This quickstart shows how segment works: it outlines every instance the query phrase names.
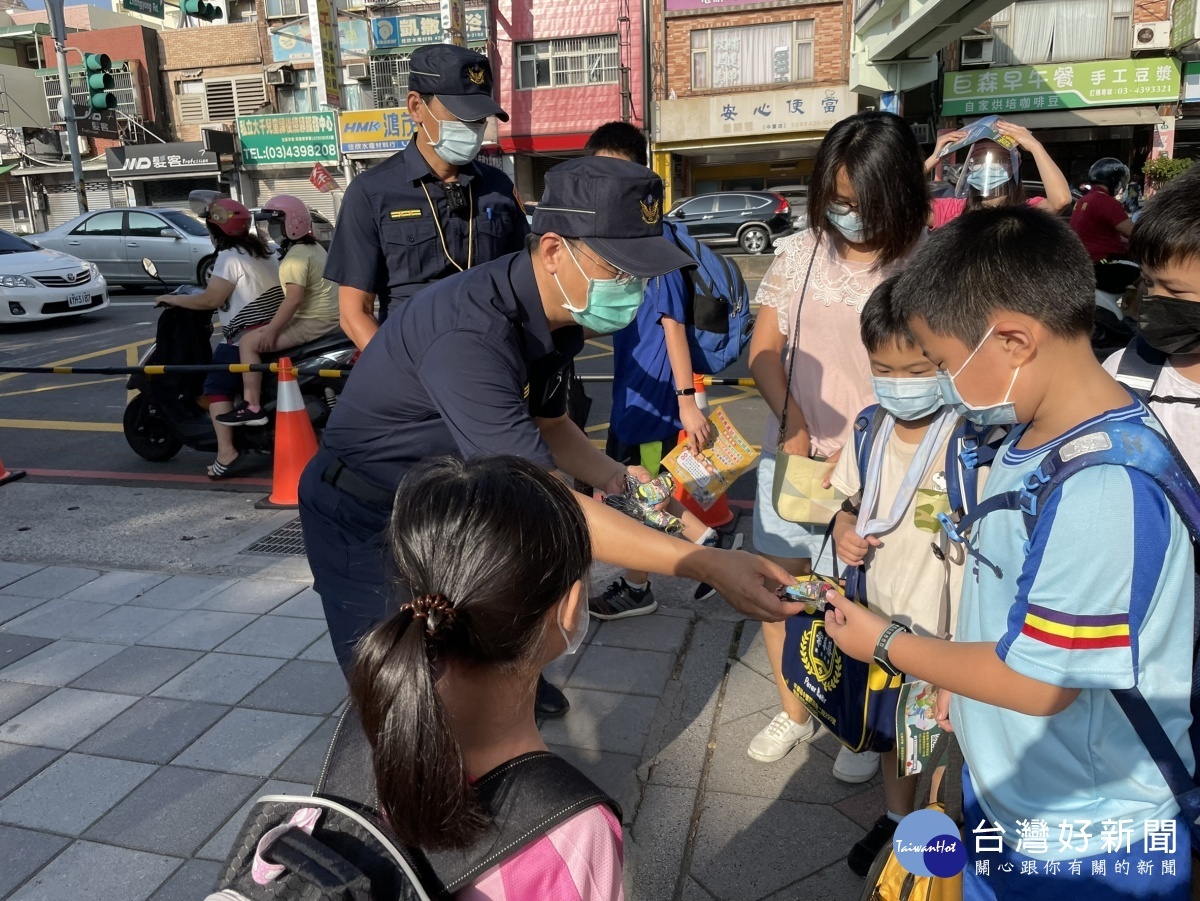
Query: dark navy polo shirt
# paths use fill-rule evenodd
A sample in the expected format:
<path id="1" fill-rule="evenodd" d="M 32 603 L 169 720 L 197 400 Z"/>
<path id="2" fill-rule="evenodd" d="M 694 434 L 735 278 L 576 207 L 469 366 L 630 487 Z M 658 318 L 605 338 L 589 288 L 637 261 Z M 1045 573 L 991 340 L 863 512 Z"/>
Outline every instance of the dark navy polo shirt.
<path id="1" fill-rule="evenodd" d="M 324 274 L 331 281 L 375 294 L 392 309 L 396 303 L 407 300 L 424 286 L 460 272 L 446 257 L 447 252 L 465 269 L 468 261 L 468 239 L 473 228 L 466 209 L 452 214 L 440 180 L 435 177 L 413 141 L 403 150 L 351 180 L 345 192 Z M 511 180 L 501 170 L 475 161 L 459 169 L 458 182 L 465 198 L 474 198 L 474 265 L 487 262 L 521 249 L 529 229 L 524 210 L 519 207 Z"/>
<path id="2" fill-rule="evenodd" d="M 392 490 L 413 465 L 426 458 L 445 454 L 467 457 L 513 454 L 551 468 L 554 462 L 533 417 L 561 417 L 567 410 L 567 373 L 572 359 L 584 346 L 583 330 L 576 325 L 549 330 L 528 251 L 522 251 L 458 274 L 425 289 L 390 315 L 359 357 L 324 431 L 324 445 L 357 475 Z"/>

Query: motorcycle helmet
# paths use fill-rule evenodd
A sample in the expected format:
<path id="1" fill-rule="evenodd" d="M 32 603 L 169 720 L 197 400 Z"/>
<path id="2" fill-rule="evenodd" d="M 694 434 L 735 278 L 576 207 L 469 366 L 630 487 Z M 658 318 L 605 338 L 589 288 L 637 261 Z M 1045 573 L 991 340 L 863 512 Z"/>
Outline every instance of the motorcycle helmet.
<path id="1" fill-rule="evenodd" d="M 1016 147 L 1008 148 L 992 140 L 981 140 L 972 145 L 968 158 L 960 169 L 954 197 L 966 199 L 974 189 L 985 200 L 1007 195 L 1014 185 L 1019 183 L 1020 157 Z"/>
<path id="2" fill-rule="evenodd" d="M 212 202 L 205 217 L 206 222 L 215 227 L 229 237 L 241 237 L 249 234 L 253 220 L 250 211 L 242 204 L 229 198 L 219 197 Z"/>
<path id="3" fill-rule="evenodd" d="M 312 233 L 312 215 L 301 199 L 290 195 L 277 195 L 269 200 L 263 205 L 260 218 L 266 221 L 271 238 L 281 244 L 285 238 L 291 242 L 299 240 Z"/>
<path id="4" fill-rule="evenodd" d="M 1090 182 L 1105 186 L 1114 197 L 1128 184 L 1130 176 L 1130 169 L 1119 160 L 1111 157 L 1097 160 L 1090 168 L 1088 176 Z"/>

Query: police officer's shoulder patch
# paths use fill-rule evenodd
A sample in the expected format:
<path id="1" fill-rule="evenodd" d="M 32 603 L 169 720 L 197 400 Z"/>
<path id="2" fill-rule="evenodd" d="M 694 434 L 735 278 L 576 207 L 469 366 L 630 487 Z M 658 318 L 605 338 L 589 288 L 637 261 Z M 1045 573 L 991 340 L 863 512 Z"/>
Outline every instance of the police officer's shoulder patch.
<path id="1" fill-rule="evenodd" d="M 401 220 L 405 219 L 418 218 L 423 215 L 423 211 L 419 208 L 408 209 L 394 210 L 390 211 L 389 215 L 392 220 Z"/>

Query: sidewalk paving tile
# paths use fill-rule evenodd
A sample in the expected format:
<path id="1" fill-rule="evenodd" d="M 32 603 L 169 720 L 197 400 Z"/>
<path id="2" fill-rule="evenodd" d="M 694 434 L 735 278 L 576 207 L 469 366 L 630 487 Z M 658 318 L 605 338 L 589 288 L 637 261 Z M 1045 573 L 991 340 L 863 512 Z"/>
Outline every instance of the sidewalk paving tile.
<path id="1" fill-rule="evenodd" d="M 864 880 L 853 873 L 849 868 L 844 859 L 839 859 L 812 875 L 771 895 L 762 901 L 795 901 L 799 899 L 812 900 L 837 899 L 841 901 L 854 901 L 863 895 Z"/>
<path id="2" fill-rule="evenodd" d="M 66 899 L 86 899 L 90 901 L 142 901 L 154 892 L 181 863 L 178 859 L 89 842 L 80 841 L 75 843 L 11 897 L 8 901 L 62 901 Z"/>
<path id="3" fill-rule="evenodd" d="M 246 775 L 268 776 L 322 723 L 319 717 L 235 708 L 174 760 L 174 764 Z"/>
<path id="4" fill-rule="evenodd" d="M 29 685 L 21 683 L 14 683 L 0 682 L 0 728 L 8 720 L 53 692 L 55 687 L 49 686 Z"/>
<path id="5" fill-rule="evenodd" d="M 56 691 L 0 726 L 0 740 L 21 744 L 63 749 L 70 749 L 137 701 L 136 697 L 66 688 Z"/>
<path id="6" fill-rule="evenodd" d="M 228 708 L 218 705 L 159 698 L 143 698 L 112 720 L 77 747 L 78 752 L 160 764 L 166 764 L 228 712 Z"/>
<path id="7" fill-rule="evenodd" d="M 34 652 L 50 644 L 52 640 L 48 639 L 4 633 L 0 633 L 0 670 L 12 664 Z"/>
<path id="8" fill-rule="evenodd" d="M 0 680 L 44 685 L 65 686 L 122 651 L 121 645 L 92 642 L 62 640 L 53 642 L 0 671 Z"/>
<path id="9" fill-rule="evenodd" d="M 70 687 L 135 695 L 146 695 L 202 657 L 202 652 L 186 650 L 140 646 L 126 648 L 72 683 Z M 144 611 L 152 608 L 139 608 Z"/>
<path id="10" fill-rule="evenodd" d="M 61 751 L 0 742 L 0 797 L 6 795 L 23 782 L 44 768 L 60 756 Z"/>
<path id="11" fill-rule="evenodd" d="M 770 718 L 775 716 L 781 709 L 781 703 L 777 687 L 774 682 L 740 662 L 734 662 L 729 672 L 721 715 L 722 725 L 755 713 L 764 713 Z"/>
<path id="12" fill-rule="evenodd" d="M 149 901 L 203 901 L 214 889 L 218 880 L 224 872 L 224 864 L 213 861 L 193 859 L 186 862 L 152 897 Z"/>
<path id="13" fill-rule="evenodd" d="M 276 779 L 315 785 L 323 768 L 339 717 L 332 716 L 305 741 L 272 775 Z"/>
<path id="14" fill-rule="evenodd" d="M 231 816 L 220 830 L 196 853 L 197 857 L 212 860 L 223 861 L 228 855 L 239 832 L 247 816 L 259 797 L 276 794 L 309 796 L 312 792 L 312 786 L 308 784 L 290 782 L 279 780 L 268 780 L 255 791 L 250 796 L 240 809 Z"/>
<path id="15" fill-rule="evenodd" d="M 69 843 L 69 839 L 44 833 L 0 825 L 0 859 L 5 863 L 0 869 L 0 897 L 4 897 L 41 867 Z"/>
<path id="16" fill-rule="evenodd" d="M 541 729 L 544 740 L 549 743 L 597 751 L 607 751 L 640 756 L 645 744 L 650 722 L 657 706 L 657 701 L 652 698 L 606 691 L 587 690 L 568 687 L 565 693 L 571 703 L 571 711 L 564 718 L 544 722 Z"/>
<path id="17" fill-rule="evenodd" d="M 240 580 L 232 586 L 210 597 L 200 605 L 201 609 L 243 613 L 266 614 L 297 594 L 304 587 L 302 583 L 283 581 L 260 581 Z"/>
<path id="18" fill-rule="evenodd" d="M 313 660 L 321 662 L 337 663 L 337 658 L 327 631 L 309 646 L 303 653 L 299 655 L 299 659 L 306 660 Z"/>
<path id="19" fill-rule="evenodd" d="M 113 604 L 122 604 L 133 600 L 152 588 L 166 581 L 170 576 L 165 573 L 159 573 L 128 571 L 111 571 L 65 595 L 64 599 Z"/>
<path id="20" fill-rule="evenodd" d="M 76 754 L 67 754 L 0 801 L 0 822 L 69 835 L 79 835 L 154 772 L 156 767 L 149 764 Z"/>
<path id="21" fill-rule="evenodd" d="M 139 640 L 139 644 L 197 650 L 211 650 L 255 620 L 255 615 L 202 610 L 189 610 L 170 623 Z"/>
<path id="22" fill-rule="evenodd" d="M 58 598 L 99 577 L 101 573 L 97 570 L 58 566 L 50 566 L 39 570 L 0 589 L 0 593 L 19 595 L 25 597 Z"/>
<path id="23" fill-rule="evenodd" d="M 39 564 L 29 564 L 0 562 L 0 588 L 7 586 L 36 572 L 44 567 Z"/>
<path id="24" fill-rule="evenodd" d="M 690 626 L 690 619 L 662 616 L 646 616 L 605 622 L 590 642 L 595 647 L 615 647 L 675 653 L 679 650 Z"/>
<path id="25" fill-rule="evenodd" d="M 626 822 L 634 815 L 638 796 L 638 787 L 635 771 L 638 759 L 637 755 L 627 755 L 596 751 L 547 743 L 547 747 L 584 772 L 587 776 L 621 805 Z"/>
<path id="26" fill-rule="evenodd" d="M 281 659 L 214 653 L 205 655 L 154 691 L 153 696 L 232 705 L 239 701 L 285 663 Z"/>
<path id="27" fill-rule="evenodd" d="M 320 597 L 314 589 L 310 587 L 305 589 L 272 612 L 278 615 L 325 620 L 325 615 Z"/>
<path id="28" fill-rule="evenodd" d="M 125 606 L 119 606 L 70 632 L 66 637 L 110 642 L 131 645 L 183 615 L 181 611 Z"/>
<path id="29" fill-rule="evenodd" d="M 209 598 L 235 584 L 233 580 L 194 576 L 173 576 L 128 602 L 137 606 L 154 607 L 168 609 L 189 610 L 197 607 Z"/>
<path id="30" fill-rule="evenodd" d="M 51 639 L 60 639 L 75 631 L 82 625 L 96 619 L 115 608 L 111 605 L 57 599 L 47 601 L 3 625 L 0 631 Z"/>
<path id="31" fill-rule="evenodd" d="M 632 845 L 627 852 L 626 870 L 632 875 L 631 901 L 657 901 L 673 897 L 691 830 L 697 792 L 696 787 L 671 787 L 648 785 L 644 789 L 636 820 L 631 829 Z"/>
<path id="32" fill-rule="evenodd" d="M 260 779 L 168 766 L 158 770 L 87 831 L 85 838 L 140 850 L 187 857 L 194 853 L 244 802 L 257 789 Z"/>
<path id="33" fill-rule="evenodd" d="M 262 617 L 239 632 L 219 647 L 218 652 L 254 654 L 287 658 L 294 658 L 312 644 L 326 629 L 324 621 L 291 617 L 269 615 Z"/>
<path id="34" fill-rule="evenodd" d="M 661 695 L 675 663 L 675 654 L 610 647 L 590 647 L 572 674 L 568 683 L 570 687 L 637 694 L 657 698 Z"/>
<path id="35" fill-rule="evenodd" d="M 347 684 L 341 669 L 337 665 L 312 661 L 294 660 L 288 662 L 241 702 L 240 706 L 291 713 L 329 715 L 347 696 Z"/>
<path id="36" fill-rule="evenodd" d="M 0 595 L 0 624 L 5 624 L 32 610 L 46 603 L 46 599 L 40 598 L 29 598 L 11 595 Z"/>

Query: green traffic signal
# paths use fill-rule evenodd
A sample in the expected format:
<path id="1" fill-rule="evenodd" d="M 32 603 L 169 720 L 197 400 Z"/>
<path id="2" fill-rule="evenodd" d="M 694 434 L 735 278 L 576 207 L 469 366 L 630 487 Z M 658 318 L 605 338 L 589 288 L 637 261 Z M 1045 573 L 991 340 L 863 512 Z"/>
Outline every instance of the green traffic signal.
<path id="1" fill-rule="evenodd" d="M 86 83 L 89 95 L 89 107 L 94 110 L 105 110 L 117 108 L 117 98 L 110 91 L 116 86 L 111 73 L 111 58 L 106 54 L 84 54 L 84 65 L 86 76 Z"/>
<path id="2" fill-rule="evenodd" d="M 89 73 L 98 72 L 109 72 L 111 69 L 111 58 L 106 54 L 101 53 L 97 54 L 84 54 L 84 64 L 86 69 Z"/>
<path id="3" fill-rule="evenodd" d="M 185 14 L 206 21 L 211 21 L 219 19 L 223 17 L 223 13 L 221 8 L 203 0 L 184 0 L 184 5 L 183 7 Z"/>

